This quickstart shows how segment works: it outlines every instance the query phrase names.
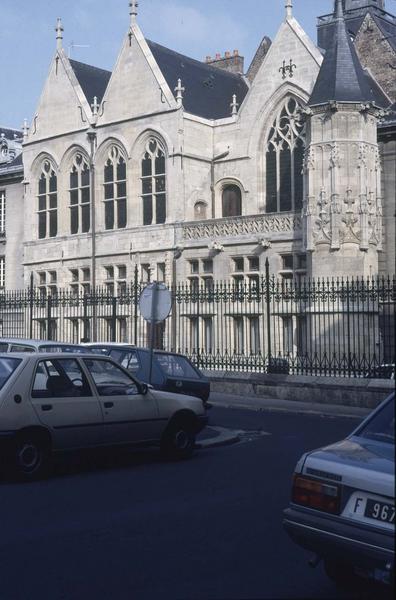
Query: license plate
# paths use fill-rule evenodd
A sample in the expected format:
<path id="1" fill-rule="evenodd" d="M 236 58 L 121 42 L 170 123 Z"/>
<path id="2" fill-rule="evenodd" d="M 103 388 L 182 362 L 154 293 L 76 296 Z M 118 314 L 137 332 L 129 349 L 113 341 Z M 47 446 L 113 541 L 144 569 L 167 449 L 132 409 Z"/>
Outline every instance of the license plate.
<path id="1" fill-rule="evenodd" d="M 386 523 L 394 523 L 395 519 L 395 505 L 388 504 L 371 499 L 367 499 L 365 511 L 365 516 L 372 519 Z"/>

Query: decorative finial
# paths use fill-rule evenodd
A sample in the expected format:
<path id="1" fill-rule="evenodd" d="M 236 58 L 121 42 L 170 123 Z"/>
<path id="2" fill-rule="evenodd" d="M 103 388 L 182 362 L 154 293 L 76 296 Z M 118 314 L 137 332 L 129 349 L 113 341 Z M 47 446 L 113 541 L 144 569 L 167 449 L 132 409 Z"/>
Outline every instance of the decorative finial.
<path id="1" fill-rule="evenodd" d="M 93 104 L 91 105 L 93 117 L 94 116 L 96 117 L 98 114 L 99 109 L 99 105 L 97 97 L 95 96 L 93 100 Z"/>
<path id="2" fill-rule="evenodd" d="M 343 19 L 344 17 L 343 7 L 343 3 L 342 0 L 336 0 L 336 19 Z"/>
<path id="3" fill-rule="evenodd" d="M 129 3 L 130 10 L 130 14 L 131 24 L 135 22 L 138 12 L 138 8 L 139 4 L 137 0 L 130 0 Z"/>
<path id="4" fill-rule="evenodd" d="M 293 16 L 293 5 L 292 0 L 286 0 L 285 9 L 286 7 L 286 19 L 291 19 Z"/>
<path id="5" fill-rule="evenodd" d="M 235 94 L 234 94 L 232 98 L 232 102 L 230 105 L 230 106 L 232 110 L 232 116 L 236 116 L 238 113 L 238 109 L 239 105 L 237 102 L 237 98 Z"/>
<path id="6" fill-rule="evenodd" d="M 181 107 L 183 104 L 183 94 L 185 91 L 185 89 L 182 85 L 181 79 L 178 79 L 178 83 L 176 88 L 174 90 L 176 93 L 176 99 L 178 107 Z"/>
<path id="7" fill-rule="evenodd" d="M 23 122 L 22 130 L 23 134 L 23 140 L 26 141 L 28 136 L 29 128 L 27 119 L 25 118 Z"/>
<path id="8" fill-rule="evenodd" d="M 57 42 L 57 49 L 60 50 L 62 49 L 63 32 L 64 30 L 61 19 L 58 16 L 57 23 L 55 30 L 57 34 L 56 38 Z"/>

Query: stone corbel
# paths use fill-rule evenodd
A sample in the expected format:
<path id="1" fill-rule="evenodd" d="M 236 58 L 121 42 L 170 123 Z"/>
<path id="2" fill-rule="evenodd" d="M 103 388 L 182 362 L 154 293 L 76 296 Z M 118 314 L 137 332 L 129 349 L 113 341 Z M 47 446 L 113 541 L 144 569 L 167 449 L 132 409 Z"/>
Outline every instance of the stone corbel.
<path id="1" fill-rule="evenodd" d="M 216 239 L 208 244 L 208 248 L 209 250 L 214 252 L 219 253 L 224 251 L 224 246 L 220 244 Z"/>

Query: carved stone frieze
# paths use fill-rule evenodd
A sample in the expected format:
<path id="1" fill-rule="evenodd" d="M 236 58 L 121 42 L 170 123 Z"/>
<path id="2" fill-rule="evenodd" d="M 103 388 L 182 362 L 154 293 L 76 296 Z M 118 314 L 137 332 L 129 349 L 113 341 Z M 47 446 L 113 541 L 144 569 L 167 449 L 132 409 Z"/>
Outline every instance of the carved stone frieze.
<path id="1" fill-rule="evenodd" d="M 331 150 L 330 161 L 331 165 L 333 168 L 340 167 L 341 163 L 340 151 L 339 146 L 336 142 L 332 146 Z"/>
<path id="2" fill-rule="evenodd" d="M 352 190 L 347 190 L 344 202 L 346 206 L 346 209 L 341 219 L 340 241 L 344 243 L 359 243 L 361 232 L 356 198 L 353 197 Z"/>
<path id="3" fill-rule="evenodd" d="M 310 170 L 315 170 L 315 165 L 316 161 L 315 154 L 315 149 L 312 145 L 305 151 L 304 160 L 304 172 L 308 172 Z"/>
<path id="4" fill-rule="evenodd" d="M 182 226 L 182 238 L 185 240 L 196 240 L 208 238 L 220 238 L 238 236 L 251 234 L 292 233 L 302 230 L 302 220 L 300 215 L 288 213 L 274 215 L 270 214 L 251 217 L 243 217 L 228 219 L 221 219 Z"/>
<path id="5" fill-rule="evenodd" d="M 325 189 L 322 189 L 319 196 L 317 217 L 314 221 L 314 227 L 313 238 L 316 244 L 323 243 L 331 243 L 330 209 L 329 200 Z"/>

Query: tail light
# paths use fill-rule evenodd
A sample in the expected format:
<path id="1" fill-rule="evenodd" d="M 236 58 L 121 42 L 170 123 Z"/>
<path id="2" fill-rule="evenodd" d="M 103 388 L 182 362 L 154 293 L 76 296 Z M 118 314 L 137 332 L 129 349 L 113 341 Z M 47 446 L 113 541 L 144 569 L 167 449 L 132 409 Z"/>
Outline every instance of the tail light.
<path id="1" fill-rule="evenodd" d="M 293 480 L 292 497 L 292 502 L 301 505 L 318 510 L 334 514 L 340 514 L 340 488 L 336 485 L 331 485 L 299 475 L 295 475 Z"/>

